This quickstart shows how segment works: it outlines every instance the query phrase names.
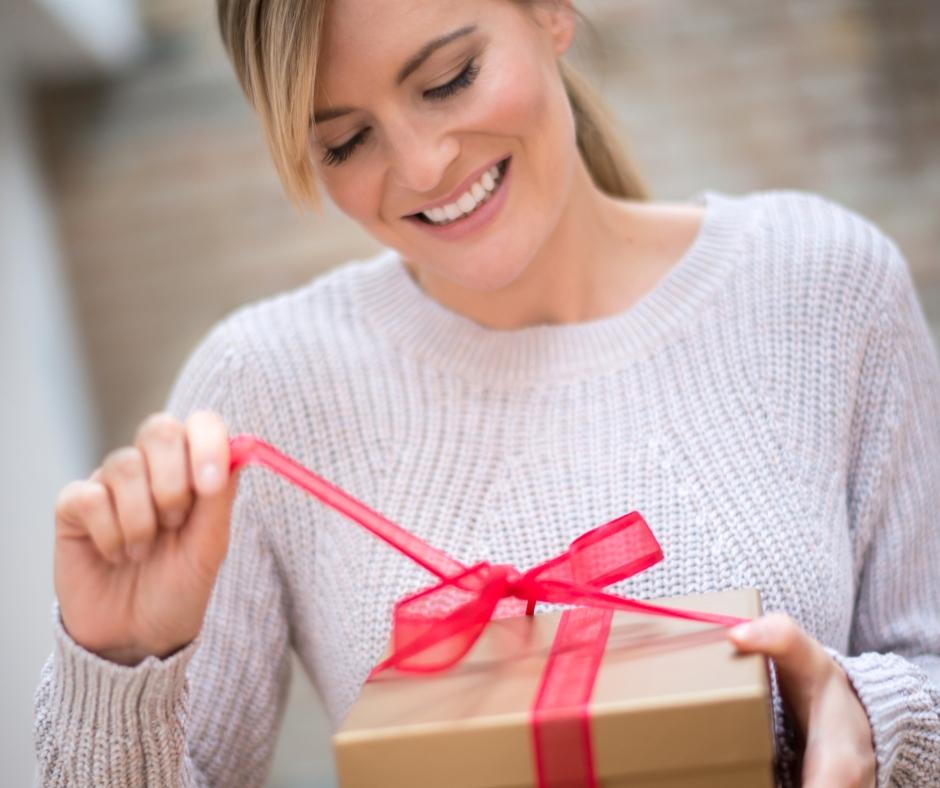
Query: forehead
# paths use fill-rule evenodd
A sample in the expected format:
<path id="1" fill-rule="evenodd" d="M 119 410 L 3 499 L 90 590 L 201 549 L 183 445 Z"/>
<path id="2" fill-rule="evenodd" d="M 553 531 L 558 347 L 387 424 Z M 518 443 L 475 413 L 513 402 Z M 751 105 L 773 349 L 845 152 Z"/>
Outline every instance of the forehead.
<path id="1" fill-rule="evenodd" d="M 334 80 L 345 80 L 358 74 L 366 74 L 372 78 L 391 79 L 398 68 L 429 40 L 462 26 L 478 21 L 494 3 L 488 0 L 330 0 L 327 7 L 318 65 L 318 81 L 331 88 L 340 86 Z"/>

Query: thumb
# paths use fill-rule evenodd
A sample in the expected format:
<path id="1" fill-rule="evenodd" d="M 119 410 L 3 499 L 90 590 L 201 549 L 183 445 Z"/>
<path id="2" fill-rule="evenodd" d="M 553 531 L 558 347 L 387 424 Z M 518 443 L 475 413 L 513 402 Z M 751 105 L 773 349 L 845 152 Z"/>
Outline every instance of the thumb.
<path id="1" fill-rule="evenodd" d="M 774 612 L 729 630 L 729 636 L 740 651 L 748 653 L 758 652 L 773 658 L 782 690 L 803 724 L 808 719 L 810 701 L 823 674 L 824 660 L 828 660 L 828 656 L 802 628 L 787 614 Z"/>
<path id="2" fill-rule="evenodd" d="M 223 487 L 213 495 L 198 497 L 192 509 L 190 517 L 181 534 L 182 546 L 189 556 L 195 569 L 208 582 L 212 582 L 227 552 L 229 541 L 231 512 L 238 487 L 240 471 L 236 470 L 231 473 Z"/>

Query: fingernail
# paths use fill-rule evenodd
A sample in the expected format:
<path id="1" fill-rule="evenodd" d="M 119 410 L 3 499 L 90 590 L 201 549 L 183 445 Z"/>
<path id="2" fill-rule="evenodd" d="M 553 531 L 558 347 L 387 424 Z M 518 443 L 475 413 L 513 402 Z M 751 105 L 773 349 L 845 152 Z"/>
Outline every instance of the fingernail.
<path id="1" fill-rule="evenodd" d="M 218 491 L 221 483 L 221 473 L 218 466 L 210 463 L 203 466 L 200 472 L 200 480 L 205 492 L 210 494 Z"/>
<path id="2" fill-rule="evenodd" d="M 146 556 L 148 548 L 148 545 L 144 543 L 137 543 L 128 546 L 128 554 L 131 560 L 135 562 L 141 562 Z"/>
<path id="3" fill-rule="evenodd" d="M 752 623 L 744 623 L 734 626 L 729 632 L 730 636 L 736 639 L 744 641 L 753 640 L 759 634 L 756 626 Z"/>

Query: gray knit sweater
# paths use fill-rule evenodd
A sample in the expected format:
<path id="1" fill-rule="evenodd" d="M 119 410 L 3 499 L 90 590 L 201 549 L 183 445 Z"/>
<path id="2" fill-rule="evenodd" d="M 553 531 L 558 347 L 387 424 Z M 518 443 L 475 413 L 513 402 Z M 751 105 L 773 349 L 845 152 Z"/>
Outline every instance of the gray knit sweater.
<path id="1" fill-rule="evenodd" d="M 817 196 L 796 192 L 764 192 L 741 196 L 705 191 L 692 199 L 707 206 L 705 221 L 692 246 L 651 292 L 624 313 L 581 323 L 493 331 L 441 305 L 418 288 L 393 250 L 342 265 L 294 291 L 240 309 L 216 327 L 194 352 L 175 386 L 169 408 L 181 417 L 199 406 L 218 410 L 233 431 L 254 432 L 465 564 L 482 558 L 526 568 L 564 549 L 577 534 L 636 508 L 644 515 L 664 547 L 664 562 L 610 588 L 617 593 L 645 598 L 746 586 L 759 588 L 766 610 L 786 610 L 844 666 L 871 718 L 880 785 L 940 786 L 940 376 L 940 365 L 904 259 L 894 243 L 860 216 Z M 150 657 L 134 669 L 111 664 L 76 646 L 53 611 L 55 646 L 36 693 L 35 736 L 43 786 L 253 786 L 265 782 L 289 683 L 290 649 L 295 650 L 337 727 L 386 645 L 393 602 L 433 579 L 355 524 L 262 469 L 246 469 L 235 505 L 230 546 L 198 640 L 165 661 Z M 780 783 L 793 761 L 793 728 L 774 688 Z"/>

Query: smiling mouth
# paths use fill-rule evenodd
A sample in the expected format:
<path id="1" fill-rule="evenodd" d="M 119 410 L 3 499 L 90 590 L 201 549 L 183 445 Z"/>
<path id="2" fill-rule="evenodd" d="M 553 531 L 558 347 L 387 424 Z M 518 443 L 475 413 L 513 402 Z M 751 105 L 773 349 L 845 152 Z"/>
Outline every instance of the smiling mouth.
<path id="1" fill-rule="evenodd" d="M 434 221 L 422 212 L 412 214 L 405 217 L 435 226 L 445 226 L 458 222 L 471 215 L 484 204 L 498 191 L 506 171 L 511 155 L 507 157 L 495 165 L 498 175 L 493 188 L 487 191 L 481 199 L 475 199 L 475 204 L 467 210 L 460 208 L 460 214 L 452 218 L 445 218 L 439 221 Z M 459 199 L 463 199 L 472 194 L 468 192 Z M 457 204 L 451 203 L 449 207 Z"/>

